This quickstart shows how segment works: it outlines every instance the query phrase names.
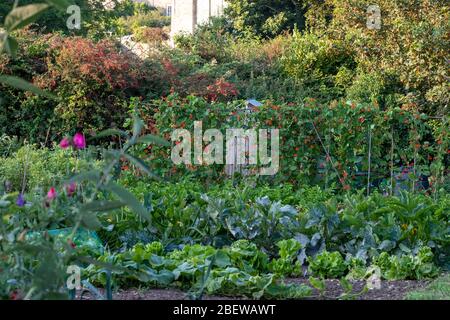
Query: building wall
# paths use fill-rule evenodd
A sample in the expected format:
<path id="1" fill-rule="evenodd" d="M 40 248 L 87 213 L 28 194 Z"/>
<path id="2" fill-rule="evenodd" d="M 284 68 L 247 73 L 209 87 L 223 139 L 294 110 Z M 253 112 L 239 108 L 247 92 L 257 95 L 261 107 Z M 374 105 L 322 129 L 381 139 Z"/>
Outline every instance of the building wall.
<path id="1" fill-rule="evenodd" d="M 202 24 L 208 22 L 211 15 L 211 5 L 210 7 L 211 0 L 197 0 L 197 25 Z"/>
<path id="2" fill-rule="evenodd" d="M 226 1 L 224 0 L 210 0 L 211 2 L 211 15 L 212 17 L 217 16 L 219 16 L 223 14 L 225 6 L 226 6 Z"/>
<path id="3" fill-rule="evenodd" d="M 194 25 L 196 18 L 196 5 L 195 7 L 196 0 L 173 0 L 173 7 L 171 29 L 171 33 L 174 35 L 178 33 L 183 32 L 192 33 L 194 29 Z"/>
<path id="4" fill-rule="evenodd" d="M 209 18 L 214 16 L 218 16 L 222 14 L 226 4 L 225 0 L 173 0 L 173 8 L 171 32 L 172 36 L 181 32 L 188 33 L 192 33 L 197 25 L 208 22 Z"/>

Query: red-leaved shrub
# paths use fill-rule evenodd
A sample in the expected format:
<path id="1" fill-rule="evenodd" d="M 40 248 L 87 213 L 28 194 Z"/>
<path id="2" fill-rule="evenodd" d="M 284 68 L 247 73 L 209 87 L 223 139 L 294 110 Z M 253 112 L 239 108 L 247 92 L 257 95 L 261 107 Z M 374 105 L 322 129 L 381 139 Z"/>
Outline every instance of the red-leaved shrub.
<path id="1" fill-rule="evenodd" d="M 227 99 L 236 97 L 239 93 L 234 84 L 226 81 L 222 78 L 217 80 L 214 84 L 208 86 L 207 88 L 207 92 L 205 96 L 209 101 L 227 100 Z"/>
<path id="2" fill-rule="evenodd" d="M 57 82 L 71 82 L 86 81 L 91 85 L 95 84 L 95 87 L 106 86 L 106 89 L 124 89 L 138 87 L 139 79 L 142 75 L 139 66 L 139 61 L 131 55 L 120 51 L 114 42 L 107 40 L 103 40 L 97 43 L 87 39 L 76 37 L 74 38 L 55 39 L 52 44 L 50 49 L 53 54 L 49 56 L 47 61 L 49 69 L 47 73 L 39 77 L 38 82 L 44 87 L 57 85 Z"/>

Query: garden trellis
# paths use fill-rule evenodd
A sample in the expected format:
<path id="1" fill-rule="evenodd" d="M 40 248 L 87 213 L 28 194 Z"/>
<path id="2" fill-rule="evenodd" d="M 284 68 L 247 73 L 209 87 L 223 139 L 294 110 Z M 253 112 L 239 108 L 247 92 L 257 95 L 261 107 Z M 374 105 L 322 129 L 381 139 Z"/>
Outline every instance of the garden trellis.
<path id="1" fill-rule="evenodd" d="M 227 144 L 227 162 L 225 166 L 225 171 L 226 175 L 231 176 L 237 173 L 247 176 L 251 174 L 250 164 L 247 155 L 250 154 L 250 148 L 255 147 L 250 145 L 248 137 L 234 137 L 234 140 Z M 249 129 L 250 122 L 249 118 L 254 112 L 258 112 L 258 108 L 262 106 L 260 102 L 254 99 L 250 99 L 245 102 L 245 107 L 237 111 L 237 113 L 243 120 L 243 129 Z M 240 153 L 242 153 L 243 151 L 245 155 L 245 164 L 239 164 L 238 158 Z M 240 139 L 245 141 L 239 141 Z"/>
<path id="2" fill-rule="evenodd" d="M 418 156 L 418 151 L 421 138 L 417 133 L 419 124 L 413 122 L 408 133 L 410 142 L 414 144 L 414 149 L 412 161 L 396 168 L 395 163 L 396 159 L 395 158 L 396 147 L 395 140 L 395 125 L 391 124 L 390 135 L 390 147 L 389 158 L 390 160 L 389 187 L 386 191 L 391 195 L 398 194 L 401 189 L 408 190 L 412 192 L 420 190 L 429 189 L 428 179 L 430 174 L 427 175 L 423 172 L 419 172 L 417 168 Z M 366 187 L 366 193 L 370 196 L 371 187 L 374 186 L 371 180 L 372 173 L 371 169 L 372 161 L 372 148 L 373 132 L 375 128 L 375 123 L 367 123 L 367 151 L 366 155 L 367 163 L 367 171 L 359 172 L 358 176 L 365 176 L 367 180 Z M 448 153 L 448 138 L 446 138 L 447 148 L 442 140 L 438 139 L 437 144 L 438 147 L 437 156 L 440 160 L 442 168 L 436 176 L 438 183 L 433 189 L 434 191 L 438 187 L 439 183 L 444 183 L 445 178 L 448 174 L 448 164 L 445 160 Z M 325 154 L 325 158 L 331 163 L 331 167 L 336 173 L 341 184 L 343 179 L 337 170 L 332 155 L 329 150 L 325 145 L 322 138 L 313 122 L 311 122 L 313 128 L 319 142 Z M 429 119 L 433 119 L 439 122 L 438 128 L 440 128 L 441 132 L 444 136 L 448 134 L 444 128 L 448 128 L 448 118 L 444 117 L 426 117 Z M 399 174 L 394 174 L 395 170 L 400 170 Z M 325 175 L 328 176 L 328 170 L 326 170 Z M 423 170 L 427 173 L 431 172 L 428 170 Z"/>

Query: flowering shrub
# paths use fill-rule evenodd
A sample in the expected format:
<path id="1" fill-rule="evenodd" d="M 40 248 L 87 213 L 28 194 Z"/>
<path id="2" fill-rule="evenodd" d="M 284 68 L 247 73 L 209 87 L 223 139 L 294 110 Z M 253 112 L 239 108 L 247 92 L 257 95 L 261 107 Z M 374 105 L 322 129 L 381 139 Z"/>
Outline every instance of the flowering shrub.
<path id="1" fill-rule="evenodd" d="M 53 54 L 48 60 L 49 69 L 47 73 L 38 79 L 42 87 L 51 88 L 58 85 L 57 81 L 79 82 L 83 81 L 90 85 L 102 87 L 106 85 L 106 89 L 122 89 L 133 88 L 137 86 L 140 73 L 138 62 L 135 58 L 119 51 L 117 45 L 109 40 L 105 40 L 95 43 L 87 39 L 75 37 L 73 38 L 56 38 L 51 45 L 50 49 Z"/>
<path id="2" fill-rule="evenodd" d="M 216 81 L 213 85 L 209 85 L 207 88 L 206 98 L 210 101 L 214 101 L 213 102 L 221 100 L 228 99 L 231 97 L 235 97 L 239 94 L 235 86 L 231 83 L 227 82 L 222 78 Z"/>

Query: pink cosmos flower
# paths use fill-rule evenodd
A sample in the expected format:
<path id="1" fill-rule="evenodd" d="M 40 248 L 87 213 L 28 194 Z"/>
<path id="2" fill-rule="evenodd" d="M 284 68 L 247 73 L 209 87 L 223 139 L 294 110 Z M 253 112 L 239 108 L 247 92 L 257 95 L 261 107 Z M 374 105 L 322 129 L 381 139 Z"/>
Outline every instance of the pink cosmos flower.
<path id="1" fill-rule="evenodd" d="M 86 147 L 86 143 L 84 135 L 81 133 L 76 133 L 73 138 L 73 142 L 74 146 L 78 149 L 84 149 Z"/>
<path id="2" fill-rule="evenodd" d="M 54 187 L 51 187 L 47 194 L 47 199 L 51 201 L 52 200 L 54 200 L 57 196 L 57 195 L 56 191 Z"/>
<path id="3" fill-rule="evenodd" d="M 71 144 L 69 138 L 66 137 L 62 139 L 59 145 L 62 149 L 68 149 L 66 148 L 70 147 Z"/>

